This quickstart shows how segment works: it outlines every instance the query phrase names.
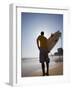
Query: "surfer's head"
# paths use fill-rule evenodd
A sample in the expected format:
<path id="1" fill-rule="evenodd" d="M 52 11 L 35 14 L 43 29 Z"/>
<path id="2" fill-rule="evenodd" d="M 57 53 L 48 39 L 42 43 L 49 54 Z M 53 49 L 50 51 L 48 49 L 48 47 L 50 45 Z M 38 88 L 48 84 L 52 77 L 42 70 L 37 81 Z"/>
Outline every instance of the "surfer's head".
<path id="1" fill-rule="evenodd" d="M 44 32 L 42 30 L 41 35 L 44 35 Z"/>

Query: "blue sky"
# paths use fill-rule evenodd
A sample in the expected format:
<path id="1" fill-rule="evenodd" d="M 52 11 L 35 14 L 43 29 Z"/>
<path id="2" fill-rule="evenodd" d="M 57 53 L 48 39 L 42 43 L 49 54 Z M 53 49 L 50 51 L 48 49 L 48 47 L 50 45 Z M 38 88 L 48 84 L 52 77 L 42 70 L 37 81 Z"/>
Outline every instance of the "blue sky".
<path id="1" fill-rule="evenodd" d="M 63 32 L 63 15 L 59 14 L 48 14 L 40 13 L 42 14 L 38 13 L 28 13 L 22 12 L 21 15 L 21 53 L 22 55 L 20 56 L 25 57 L 38 57 L 39 55 L 39 51 L 37 47 L 36 40 L 38 36 L 39 36 L 41 31 L 44 31 L 46 37 L 48 38 L 51 34 L 52 33 L 56 32 L 58 30 L 62 32 Z M 57 48 L 62 47 L 63 47 L 61 42 L 61 38 L 51 52 L 52 54 L 57 51 Z"/>

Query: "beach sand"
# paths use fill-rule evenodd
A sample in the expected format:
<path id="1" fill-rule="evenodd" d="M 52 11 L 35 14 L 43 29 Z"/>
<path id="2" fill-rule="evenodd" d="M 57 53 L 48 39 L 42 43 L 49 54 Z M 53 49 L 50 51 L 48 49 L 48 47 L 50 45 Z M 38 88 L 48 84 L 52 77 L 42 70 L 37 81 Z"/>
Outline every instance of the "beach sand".
<path id="1" fill-rule="evenodd" d="M 62 62 L 58 62 L 57 65 L 50 69 L 49 70 L 49 76 L 62 75 L 63 75 L 63 63 Z M 42 76 L 42 74 L 41 70 L 39 70 L 34 72 L 33 71 L 32 76 Z"/>
<path id="2" fill-rule="evenodd" d="M 24 61 L 23 59 L 22 64 L 22 77 L 31 77 L 38 76 L 42 76 L 42 72 L 41 65 L 39 62 L 40 61 L 32 61 L 32 62 L 28 60 L 29 61 Z M 63 58 L 61 57 L 62 58 L 57 58 L 51 62 L 49 64 L 49 76 L 63 75 Z M 46 65 L 45 67 L 45 73 L 46 71 Z"/>
<path id="3" fill-rule="evenodd" d="M 49 69 L 49 76 L 50 76 L 63 75 L 63 62 L 58 62 L 54 67 Z M 33 71 L 26 74 L 23 74 L 22 77 L 31 77 L 38 76 L 42 76 L 42 72 L 41 67 L 40 69 L 34 70 Z"/>
<path id="4" fill-rule="evenodd" d="M 63 63 L 58 62 L 60 63 L 55 67 L 49 70 L 49 75 L 63 75 Z"/>

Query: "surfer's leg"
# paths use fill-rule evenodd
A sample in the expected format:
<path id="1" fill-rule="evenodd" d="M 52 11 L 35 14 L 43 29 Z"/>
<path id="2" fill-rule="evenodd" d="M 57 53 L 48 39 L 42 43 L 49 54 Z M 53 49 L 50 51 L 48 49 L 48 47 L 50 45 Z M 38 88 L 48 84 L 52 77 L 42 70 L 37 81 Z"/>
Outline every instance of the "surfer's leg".
<path id="1" fill-rule="evenodd" d="M 45 66 L 44 61 L 42 64 L 41 62 L 42 70 L 43 76 L 45 76 Z"/>
<path id="2" fill-rule="evenodd" d="M 47 70 L 46 75 L 49 75 L 49 63 L 47 61 L 46 64 Z"/>

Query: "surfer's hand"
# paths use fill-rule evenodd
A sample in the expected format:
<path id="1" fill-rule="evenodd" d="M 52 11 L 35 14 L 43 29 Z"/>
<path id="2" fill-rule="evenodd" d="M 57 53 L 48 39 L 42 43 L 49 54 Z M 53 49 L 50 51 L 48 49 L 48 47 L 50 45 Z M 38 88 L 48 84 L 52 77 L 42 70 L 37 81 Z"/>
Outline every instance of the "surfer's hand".
<path id="1" fill-rule="evenodd" d="M 37 48 L 40 50 L 40 47 Z"/>
<path id="2" fill-rule="evenodd" d="M 50 53 L 49 49 L 48 52 L 49 53 Z"/>

